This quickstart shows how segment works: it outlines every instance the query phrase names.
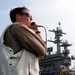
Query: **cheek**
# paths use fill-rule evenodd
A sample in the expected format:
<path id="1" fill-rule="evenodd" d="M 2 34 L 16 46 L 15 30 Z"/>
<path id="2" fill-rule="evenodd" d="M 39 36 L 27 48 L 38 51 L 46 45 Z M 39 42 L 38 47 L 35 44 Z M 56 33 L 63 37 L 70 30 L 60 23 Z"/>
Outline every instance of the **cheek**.
<path id="1" fill-rule="evenodd" d="M 27 21 L 31 24 L 31 21 L 29 17 Z"/>

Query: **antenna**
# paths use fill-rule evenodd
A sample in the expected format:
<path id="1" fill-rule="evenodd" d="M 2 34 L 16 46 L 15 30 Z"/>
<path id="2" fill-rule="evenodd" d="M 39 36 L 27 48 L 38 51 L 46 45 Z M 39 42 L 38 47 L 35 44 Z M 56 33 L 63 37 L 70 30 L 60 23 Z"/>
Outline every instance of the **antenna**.
<path id="1" fill-rule="evenodd" d="M 59 24 L 59 28 L 60 28 L 61 22 L 59 20 L 58 26 Z"/>

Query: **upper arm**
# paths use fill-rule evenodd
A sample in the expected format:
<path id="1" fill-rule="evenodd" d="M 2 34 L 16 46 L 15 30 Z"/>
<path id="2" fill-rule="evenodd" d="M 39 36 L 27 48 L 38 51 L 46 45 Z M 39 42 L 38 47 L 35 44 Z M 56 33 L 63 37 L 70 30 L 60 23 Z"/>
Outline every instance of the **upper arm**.
<path id="1" fill-rule="evenodd" d="M 43 41 L 33 33 L 28 29 L 23 26 L 17 26 L 14 30 L 14 32 L 16 36 L 16 37 L 21 45 L 25 48 L 28 48 L 34 52 L 39 56 L 41 56 L 45 54 L 45 45 Z"/>

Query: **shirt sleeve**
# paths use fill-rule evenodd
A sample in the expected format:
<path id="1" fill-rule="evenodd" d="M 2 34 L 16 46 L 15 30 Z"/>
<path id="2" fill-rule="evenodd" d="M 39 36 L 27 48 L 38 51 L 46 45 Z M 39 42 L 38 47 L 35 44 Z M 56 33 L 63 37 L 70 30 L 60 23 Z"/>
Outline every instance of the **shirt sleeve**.
<path id="1" fill-rule="evenodd" d="M 18 41 L 22 46 L 28 50 L 30 50 L 36 54 L 38 56 L 44 56 L 45 54 L 45 45 L 42 39 L 41 39 L 35 34 L 29 30 L 29 28 L 24 25 L 21 25 L 17 24 L 19 25 L 14 25 L 12 29 L 14 35 Z"/>

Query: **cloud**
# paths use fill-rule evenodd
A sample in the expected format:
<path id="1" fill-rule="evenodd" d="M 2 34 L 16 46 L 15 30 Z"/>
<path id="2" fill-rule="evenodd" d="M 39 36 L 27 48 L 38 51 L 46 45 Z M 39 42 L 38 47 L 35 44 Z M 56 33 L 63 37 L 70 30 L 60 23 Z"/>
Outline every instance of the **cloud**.
<path id="1" fill-rule="evenodd" d="M 0 10 L 0 15 L 5 15 L 9 14 L 10 7 L 11 9 L 18 6 L 22 6 L 26 5 L 29 9 L 32 15 L 34 20 L 39 24 L 45 25 L 44 26 L 48 29 L 46 30 L 51 29 L 53 29 L 57 27 L 58 25 L 59 20 L 61 22 L 61 26 L 64 31 L 65 32 L 69 34 L 65 36 L 69 36 L 66 38 L 68 39 L 72 42 L 75 43 L 73 42 L 74 40 L 75 34 L 74 36 L 75 28 L 75 0 L 30 0 L 24 1 L 26 0 L 22 1 L 19 1 L 19 4 L 18 1 L 18 0 L 17 1 L 17 3 L 15 0 L 13 4 L 13 2 L 12 0 L 11 2 L 7 9 L 3 10 L 4 9 Z M 50 39 L 51 36 L 52 35 L 48 36 Z M 70 38 L 71 34 L 73 37 Z M 15 3 L 15 6 L 14 4 Z"/>
<path id="2" fill-rule="evenodd" d="M 55 1 L 51 0 L 43 0 L 45 1 L 41 0 L 36 0 L 38 1 L 35 0 L 34 3 L 32 2 L 31 4 L 34 4 L 29 7 L 29 8 L 31 11 L 35 19 L 35 21 L 38 21 L 36 22 L 43 24 L 41 25 L 46 25 L 44 26 L 48 29 L 46 30 L 51 29 L 55 29 L 55 27 L 57 27 L 59 20 L 61 23 L 61 25 L 63 32 L 67 33 L 66 37 L 65 35 L 63 39 L 66 39 L 70 42 L 68 43 L 73 43 L 73 47 L 72 45 L 71 49 L 72 50 L 74 50 L 75 48 L 74 44 L 75 46 L 74 38 L 75 40 L 75 33 L 74 35 L 75 29 L 75 0 L 53 0 Z M 48 38 L 50 38 L 52 36 L 52 34 L 51 36 L 49 32 L 48 35 L 49 33 Z M 72 53 L 74 56 L 75 53 L 72 51 L 71 51 L 71 55 Z"/>
<path id="3" fill-rule="evenodd" d="M 0 15 L 8 15 L 9 13 L 9 9 L 5 10 L 0 10 Z"/>

